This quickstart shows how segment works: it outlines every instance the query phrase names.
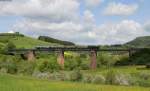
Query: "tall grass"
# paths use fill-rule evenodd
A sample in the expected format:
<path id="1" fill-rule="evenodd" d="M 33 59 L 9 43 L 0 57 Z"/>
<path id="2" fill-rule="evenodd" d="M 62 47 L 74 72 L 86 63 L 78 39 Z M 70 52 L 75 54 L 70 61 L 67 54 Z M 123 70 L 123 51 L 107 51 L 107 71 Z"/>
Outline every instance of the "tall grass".
<path id="1" fill-rule="evenodd" d="M 84 73 L 93 74 L 91 75 L 98 74 L 105 74 L 110 71 L 114 71 L 119 73 L 130 74 L 136 74 L 141 72 L 150 73 L 150 70 L 145 68 L 145 66 L 122 66 L 118 67 L 112 67 L 106 68 L 108 67 L 102 67 L 95 70 L 90 71 L 92 70 L 81 71 Z"/>
<path id="2" fill-rule="evenodd" d="M 150 91 L 150 88 L 138 87 L 131 87 L 119 86 L 103 85 L 86 84 L 82 83 L 76 83 L 66 82 L 54 81 L 40 80 L 32 78 L 26 77 L 15 76 L 9 75 L 2 75 L 1 73 L 0 78 L 0 91 Z"/>

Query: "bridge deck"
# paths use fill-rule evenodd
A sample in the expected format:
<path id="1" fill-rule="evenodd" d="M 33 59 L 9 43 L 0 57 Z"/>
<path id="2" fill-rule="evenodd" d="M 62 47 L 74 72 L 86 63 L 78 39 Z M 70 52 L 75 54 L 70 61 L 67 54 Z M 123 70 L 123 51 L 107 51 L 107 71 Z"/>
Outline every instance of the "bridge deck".
<path id="1" fill-rule="evenodd" d="M 103 48 L 93 47 L 87 48 L 89 47 L 82 47 L 84 48 L 80 47 L 82 48 L 72 47 L 49 47 L 47 48 L 41 48 L 27 49 L 14 49 L 8 50 L 8 53 L 12 53 L 25 52 L 31 51 L 38 52 L 49 52 L 64 51 L 93 51 L 91 50 L 98 51 L 128 51 L 126 52 L 133 51 L 137 51 L 145 49 L 146 48 L 135 48 L 129 49 L 123 48 L 125 49 L 121 48 L 116 49 L 112 48 L 108 48 L 110 49 L 106 48 L 105 49 Z"/>

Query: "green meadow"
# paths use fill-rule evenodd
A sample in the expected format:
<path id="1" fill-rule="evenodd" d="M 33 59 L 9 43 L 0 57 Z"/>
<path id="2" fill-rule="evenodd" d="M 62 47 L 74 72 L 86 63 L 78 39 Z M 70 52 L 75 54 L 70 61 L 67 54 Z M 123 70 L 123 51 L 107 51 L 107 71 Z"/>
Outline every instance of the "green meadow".
<path id="1" fill-rule="evenodd" d="M 73 82 L 65 82 L 57 81 L 45 80 L 41 80 L 29 77 L 16 76 L 12 75 L 1 74 L 0 77 L 0 91 L 150 91 L 150 88 L 147 87 L 147 88 L 135 86 L 131 87 L 126 86 L 122 86 L 106 85 L 100 85 L 88 84 Z"/>
<path id="2" fill-rule="evenodd" d="M 94 75 L 102 74 L 106 74 L 107 72 L 112 71 L 125 74 L 134 74 L 143 73 L 141 72 L 146 73 L 150 73 L 150 70 L 145 68 L 145 66 L 141 66 L 143 65 L 139 66 L 122 66 L 116 67 L 118 66 L 114 67 L 102 67 L 95 70 L 86 70 L 85 72 L 85 70 L 82 72 Z"/>
<path id="3" fill-rule="evenodd" d="M 51 45 L 52 46 L 56 46 L 57 45 L 58 47 L 58 44 L 56 43 L 45 42 L 37 39 L 26 36 L 21 36 L 23 37 L 19 36 L 11 36 L 5 35 L 5 37 L 3 33 L 2 35 L 4 36 L 0 36 L 0 48 L 4 46 L 8 43 L 10 42 L 14 44 L 16 47 L 17 48 L 33 48 L 37 46 L 47 46 Z"/>

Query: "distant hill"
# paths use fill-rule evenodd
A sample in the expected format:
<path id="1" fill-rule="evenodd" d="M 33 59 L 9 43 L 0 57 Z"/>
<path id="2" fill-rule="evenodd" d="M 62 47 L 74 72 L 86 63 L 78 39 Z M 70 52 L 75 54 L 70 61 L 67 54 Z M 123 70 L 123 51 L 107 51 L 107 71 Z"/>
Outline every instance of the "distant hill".
<path id="1" fill-rule="evenodd" d="M 46 36 L 40 36 L 38 39 L 46 42 L 55 43 L 63 45 L 76 45 L 74 43 L 67 41 L 60 40 L 56 39 Z"/>
<path id="2" fill-rule="evenodd" d="M 69 45 L 74 46 L 75 44 L 73 43 L 68 41 L 64 41 L 56 39 L 46 36 L 40 36 L 38 39 L 29 37 L 22 34 L 16 33 L 0 33 L 0 48 L 6 45 L 8 42 L 12 42 L 17 48 L 32 48 L 38 46 L 60 46 L 67 45 L 71 46 Z M 138 37 L 135 39 L 122 45 L 118 45 L 120 44 L 116 45 L 106 46 L 106 48 L 109 47 L 107 48 L 112 47 L 122 48 L 131 47 L 150 47 L 150 36 L 145 36 L 141 37 Z"/>
<path id="3" fill-rule="evenodd" d="M 8 42 L 12 42 L 17 48 L 32 48 L 38 46 L 58 46 L 59 44 L 54 43 L 46 42 L 33 38 L 22 35 L 24 34 L 14 33 L 10 34 L 12 33 L 0 33 L 0 47 L 5 46 Z"/>
<path id="4" fill-rule="evenodd" d="M 125 45 L 127 46 L 134 47 L 150 47 L 150 36 L 144 36 L 142 37 L 138 37 L 135 39 L 131 41 L 126 43 Z"/>

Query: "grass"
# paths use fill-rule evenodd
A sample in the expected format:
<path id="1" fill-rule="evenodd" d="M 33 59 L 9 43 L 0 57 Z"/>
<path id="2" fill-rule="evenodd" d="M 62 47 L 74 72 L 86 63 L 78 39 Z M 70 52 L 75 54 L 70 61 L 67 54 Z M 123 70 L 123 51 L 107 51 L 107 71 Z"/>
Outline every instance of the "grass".
<path id="1" fill-rule="evenodd" d="M 51 45 L 52 46 L 57 45 L 59 44 L 45 42 L 43 41 L 32 38 L 28 37 L 19 37 L 17 38 L 18 37 L 11 39 L 11 43 L 12 41 L 16 46 L 18 48 L 32 48 L 38 46 L 50 46 Z"/>
<path id="2" fill-rule="evenodd" d="M 33 48 L 37 46 L 51 46 L 49 45 L 54 46 L 58 45 L 60 44 L 45 42 L 34 38 L 23 36 L 25 37 L 15 36 L 11 37 L 13 36 L 0 36 L 0 47 L 3 46 L 8 43 L 8 41 L 12 42 L 17 48 Z"/>
<path id="3" fill-rule="evenodd" d="M 94 70 L 90 71 L 92 70 L 82 71 L 85 73 L 90 74 L 94 74 L 92 75 L 97 74 L 104 74 L 111 70 L 113 70 L 115 72 L 127 74 L 136 74 L 141 72 L 150 73 L 150 69 L 146 69 L 145 66 L 123 66 L 119 67 L 112 67 L 108 68 L 104 67 Z"/>
<path id="4" fill-rule="evenodd" d="M 77 83 L 67 82 L 53 81 L 41 80 L 33 78 L 17 76 L 2 74 L 0 76 L 0 91 L 150 91 L 150 88 L 138 87 L 131 87 L 119 86 L 103 85 L 86 84 L 82 83 Z"/>

